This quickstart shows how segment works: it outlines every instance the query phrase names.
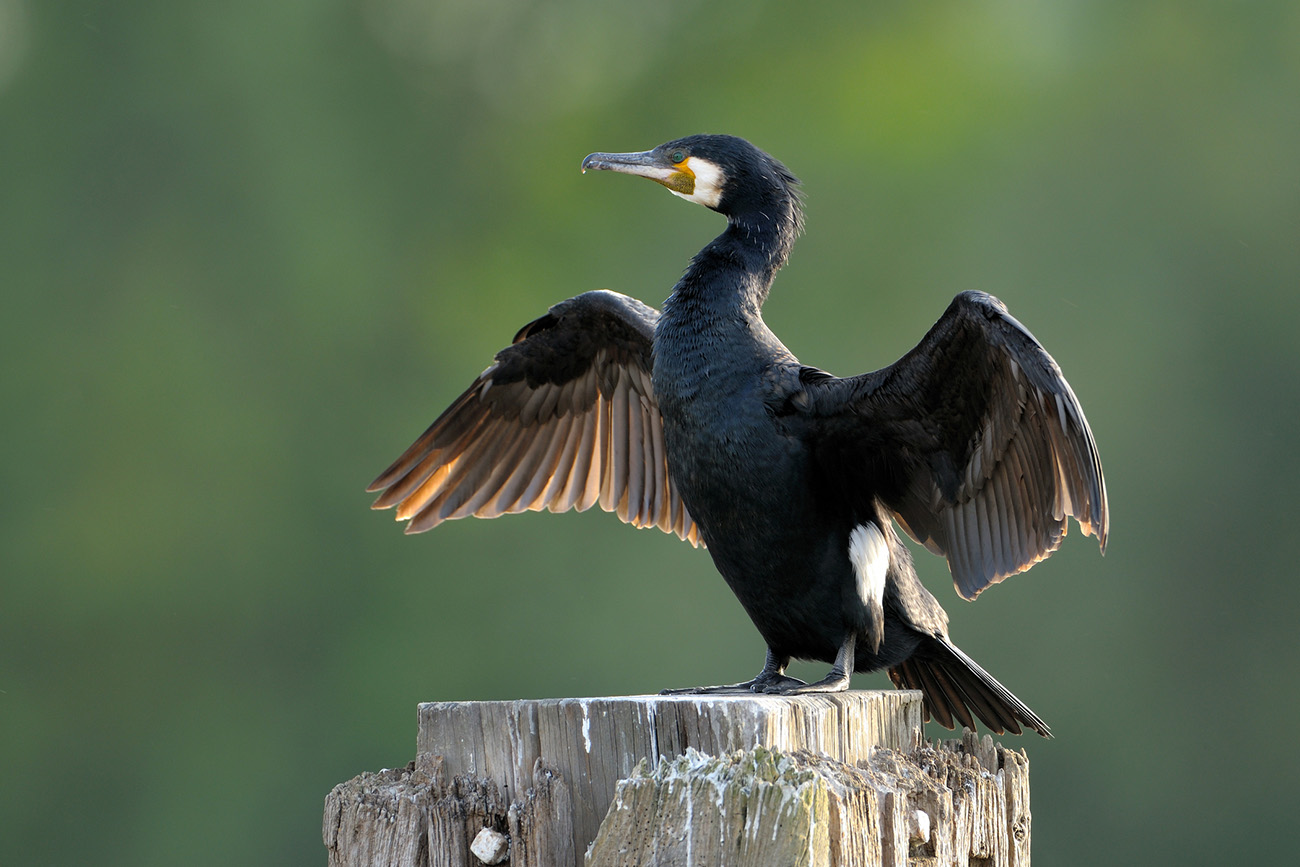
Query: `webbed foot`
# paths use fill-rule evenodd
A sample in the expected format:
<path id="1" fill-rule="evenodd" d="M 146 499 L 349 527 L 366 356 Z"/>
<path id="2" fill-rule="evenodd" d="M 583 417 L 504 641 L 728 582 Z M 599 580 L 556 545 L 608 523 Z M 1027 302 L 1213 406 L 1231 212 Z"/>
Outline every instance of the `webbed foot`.
<path id="1" fill-rule="evenodd" d="M 747 682 L 725 685 L 662 690 L 660 695 L 744 694 L 749 693 L 770 694 L 787 694 L 791 691 L 808 686 L 804 681 L 784 675 L 784 671 L 790 661 L 789 657 L 778 657 L 769 648 L 763 669 L 755 678 Z"/>
<path id="2" fill-rule="evenodd" d="M 843 672 L 833 669 L 828 676 L 819 681 L 809 684 L 793 678 L 783 678 L 784 682 L 789 680 L 790 684 L 780 683 L 764 687 L 761 691 L 769 694 L 792 695 L 839 692 L 849 690 L 851 677 Z"/>
<path id="3" fill-rule="evenodd" d="M 751 687 L 754 681 L 727 685 L 704 686 L 685 688 L 665 689 L 660 691 L 660 695 L 694 695 L 717 694 L 743 694 L 752 692 Z"/>

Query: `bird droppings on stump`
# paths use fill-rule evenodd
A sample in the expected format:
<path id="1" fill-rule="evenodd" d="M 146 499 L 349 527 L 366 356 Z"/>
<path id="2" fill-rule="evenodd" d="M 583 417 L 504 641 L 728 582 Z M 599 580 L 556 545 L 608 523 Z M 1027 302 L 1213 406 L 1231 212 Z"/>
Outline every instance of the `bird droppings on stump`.
<path id="1" fill-rule="evenodd" d="M 421 704 L 418 758 L 405 768 L 364 775 L 336 787 L 325 801 L 324 836 L 331 867 L 476 867 L 485 862 L 473 847 L 486 828 L 508 840 L 510 867 L 703 864 L 719 867 L 758 865 L 965 865 L 1023 867 L 1029 864 L 1030 821 L 1027 759 L 969 731 L 960 739 L 927 744 L 921 741 L 920 693 L 903 691 L 796 697 L 647 697 Z"/>
<path id="2" fill-rule="evenodd" d="M 572 791 L 574 808 L 573 849 L 580 852 L 592 841 L 613 797 L 617 781 L 630 775 L 640 761 L 682 755 L 689 746 L 712 756 L 763 745 L 789 750 L 808 749 L 850 762 L 867 757 L 874 745 L 909 749 L 920 742 L 921 708 L 916 692 L 855 691 L 833 695 L 789 697 L 746 695 L 651 696 L 551 699 L 524 701 L 430 703 L 419 706 L 418 755 L 443 755 L 448 776 L 473 775 L 489 778 L 510 798 L 531 784 L 532 764 L 539 758 L 563 775 Z"/>
<path id="3" fill-rule="evenodd" d="M 992 755 L 999 763 L 1005 752 L 968 734 L 964 740 L 926 746 L 908 754 L 882 748 L 854 766 L 804 751 L 789 753 L 761 748 L 715 758 L 692 751 L 651 771 L 644 763 L 633 776 L 620 782 L 613 805 L 587 855 L 586 867 L 631 867 L 648 864 L 702 864 L 746 867 L 777 864 L 816 867 L 865 867 L 934 864 L 1028 865 L 1028 840 L 1013 839 L 1012 829 L 1022 820 L 1027 828 L 1027 767 L 1019 754 L 1004 765 L 985 766 L 976 755 Z"/>

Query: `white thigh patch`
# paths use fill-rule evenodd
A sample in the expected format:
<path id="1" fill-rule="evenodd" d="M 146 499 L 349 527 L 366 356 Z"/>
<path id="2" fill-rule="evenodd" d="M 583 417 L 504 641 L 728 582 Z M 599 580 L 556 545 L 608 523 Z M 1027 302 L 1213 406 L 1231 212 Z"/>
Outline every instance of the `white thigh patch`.
<path id="1" fill-rule="evenodd" d="M 867 522 L 853 529 L 849 539 L 849 556 L 856 572 L 858 593 L 867 609 L 882 607 L 884 587 L 889 564 L 889 548 L 884 534 L 874 522 Z"/>

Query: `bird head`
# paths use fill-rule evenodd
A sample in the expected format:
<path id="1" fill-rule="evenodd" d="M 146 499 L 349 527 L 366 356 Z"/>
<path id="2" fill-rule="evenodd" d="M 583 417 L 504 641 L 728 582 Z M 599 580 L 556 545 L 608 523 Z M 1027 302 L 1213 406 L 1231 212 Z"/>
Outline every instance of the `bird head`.
<path id="1" fill-rule="evenodd" d="M 777 160 L 742 138 L 724 135 L 694 135 L 667 142 L 649 151 L 630 153 L 593 153 L 584 158 L 581 170 L 605 170 L 651 178 L 682 198 L 705 206 L 733 219 L 768 211 L 783 214 L 790 209 L 798 215 L 797 179 Z"/>

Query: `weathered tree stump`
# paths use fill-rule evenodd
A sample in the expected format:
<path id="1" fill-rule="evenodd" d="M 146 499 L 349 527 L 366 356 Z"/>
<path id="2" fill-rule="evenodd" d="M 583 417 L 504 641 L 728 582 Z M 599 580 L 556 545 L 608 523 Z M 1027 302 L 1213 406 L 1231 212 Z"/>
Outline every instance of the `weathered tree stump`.
<path id="1" fill-rule="evenodd" d="M 964 738 L 907 752 L 882 748 L 854 766 L 805 751 L 789 753 L 761 748 L 713 757 L 691 751 L 650 771 L 647 765 L 622 783 L 587 857 L 587 867 L 632 867 L 650 864 L 688 864 L 763 867 L 767 865 L 808 865 L 812 867 L 903 867 L 907 865 L 1029 865 L 1028 765 L 1022 754 L 996 747 L 988 736 L 981 742 L 969 731 Z"/>
<path id="2" fill-rule="evenodd" d="M 407 768 L 362 775 L 333 789 L 326 801 L 324 836 L 331 865 L 370 865 L 474 867 L 481 864 L 542 865 L 785 865 L 1028 865 L 1029 829 L 1027 761 L 1022 755 L 968 736 L 936 746 L 922 746 L 920 693 L 892 691 L 808 696 L 673 696 L 421 704 L 416 759 Z"/>

